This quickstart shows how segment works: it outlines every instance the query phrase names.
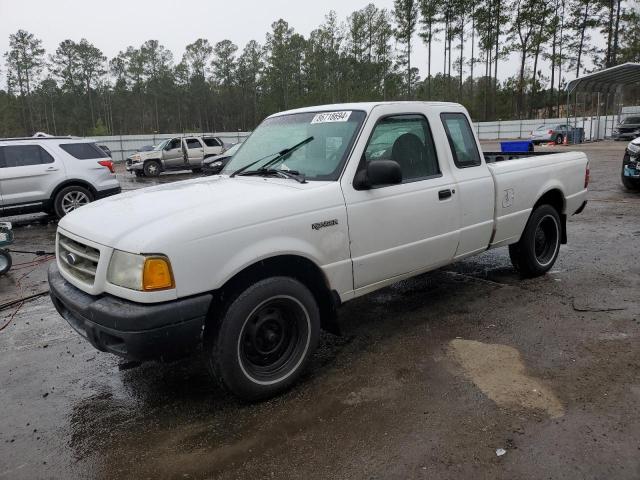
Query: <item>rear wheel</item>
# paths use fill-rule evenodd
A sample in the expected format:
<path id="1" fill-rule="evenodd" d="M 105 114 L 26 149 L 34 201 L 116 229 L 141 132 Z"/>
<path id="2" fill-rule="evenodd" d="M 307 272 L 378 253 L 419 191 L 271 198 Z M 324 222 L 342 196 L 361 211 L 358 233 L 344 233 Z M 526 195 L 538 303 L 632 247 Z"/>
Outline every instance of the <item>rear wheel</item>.
<path id="1" fill-rule="evenodd" d="M 154 160 L 153 161 L 149 161 L 144 164 L 143 171 L 144 175 L 148 177 L 156 177 L 160 175 L 161 169 L 160 163 Z"/>
<path id="2" fill-rule="evenodd" d="M 144 172 L 141 170 L 134 170 L 134 175 L 139 178 L 145 176 Z"/>
<path id="3" fill-rule="evenodd" d="M 509 246 L 510 259 L 514 267 L 525 277 L 534 277 L 542 275 L 549 271 L 553 266 L 559 253 L 562 236 L 562 230 L 560 217 L 556 209 L 549 205 L 541 205 L 533 211 L 519 242 Z"/>
<path id="4" fill-rule="evenodd" d="M 12 265 L 12 258 L 9 252 L 3 249 L 0 249 L 0 275 L 3 275 L 7 273 L 10 269 Z"/>
<path id="5" fill-rule="evenodd" d="M 220 323 L 209 353 L 209 365 L 212 372 L 222 385 L 238 397 L 248 401 L 262 400 L 276 395 L 290 388 L 299 377 L 317 345 L 320 327 L 320 313 L 314 297 L 307 287 L 297 280 L 287 277 L 273 277 L 258 282 L 246 289 L 230 305 Z"/>
<path id="6" fill-rule="evenodd" d="M 64 188 L 58 192 L 54 199 L 54 213 L 58 218 L 62 218 L 67 214 L 83 206 L 92 202 L 94 198 L 92 193 L 84 187 L 73 185 Z"/>
<path id="7" fill-rule="evenodd" d="M 564 139 L 563 135 L 559 134 L 558 134 L 555 139 L 555 143 L 558 145 L 559 145 L 563 144 L 564 140 Z"/>

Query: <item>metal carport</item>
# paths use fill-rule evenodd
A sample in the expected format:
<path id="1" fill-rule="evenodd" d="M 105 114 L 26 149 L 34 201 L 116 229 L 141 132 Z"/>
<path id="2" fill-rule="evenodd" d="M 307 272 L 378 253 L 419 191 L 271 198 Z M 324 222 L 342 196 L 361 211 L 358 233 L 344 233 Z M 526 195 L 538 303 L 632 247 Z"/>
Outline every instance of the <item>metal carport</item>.
<path id="1" fill-rule="evenodd" d="M 619 122 L 621 105 L 620 99 L 624 98 L 624 88 L 631 86 L 640 86 L 640 63 L 627 63 L 595 72 L 575 79 L 569 82 L 566 88 L 567 94 L 566 117 L 568 126 L 570 122 L 570 116 L 571 95 L 574 95 L 574 128 L 577 124 L 578 93 L 583 93 L 583 114 L 586 109 L 586 95 L 588 93 L 593 103 L 593 94 L 597 93 L 596 117 L 598 122 L 598 134 L 595 139 L 599 138 L 600 124 L 600 115 L 601 95 L 605 94 L 605 117 L 609 108 L 609 96 L 613 93 L 614 116 L 617 114 Z M 607 124 L 605 119 L 604 137 L 606 138 Z M 593 121 L 593 115 L 590 120 Z"/>

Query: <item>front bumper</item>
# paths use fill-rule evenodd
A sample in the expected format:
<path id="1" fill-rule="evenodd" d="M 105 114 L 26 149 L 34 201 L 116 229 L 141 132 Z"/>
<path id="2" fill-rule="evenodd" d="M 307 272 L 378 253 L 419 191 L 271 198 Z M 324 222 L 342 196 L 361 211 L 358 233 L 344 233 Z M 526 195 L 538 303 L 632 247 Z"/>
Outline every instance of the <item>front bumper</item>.
<path id="1" fill-rule="evenodd" d="M 57 311 L 78 333 L 89 341 L 97 350 L 109 352 L 128 359 L 138 361 L 155 359 L 162 360 L 171 360 L 187 356 L 199 350 L 201 345 L 204 327 L 212 296 L 207 294 L 160 304 L 139 304 L 108 295 L 92 296 L 78 289 L 65 280 L 61 275 L 56 264 L 51 264 L 48 273 L 51 299 Z"/>
<path id="2" fill-rule="evenodd" d="M 129 172 L 134 171 L 142 171 L 144 166 L 143 162 L 139 162 L 135 163 L 128 159 L 127 158 L 125 165 L 125 170 Z"/>

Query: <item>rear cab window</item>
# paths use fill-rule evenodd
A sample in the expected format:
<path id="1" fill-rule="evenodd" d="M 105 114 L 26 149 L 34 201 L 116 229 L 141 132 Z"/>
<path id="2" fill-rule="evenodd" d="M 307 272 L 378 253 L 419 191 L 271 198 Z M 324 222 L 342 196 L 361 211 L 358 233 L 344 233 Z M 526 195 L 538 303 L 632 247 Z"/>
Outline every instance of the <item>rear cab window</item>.
<path id="1" fill-rule="evenodd" d="M 210 137 L 208 138 L 203 138 L 203 140 L 206 146 L 212 147 L 216 147 L 221 146 L 221 143 L 215 138 Z"/>
<path id="2" fill-rule="evenodd" d="M 461 113 L 442 113 L 441 117 L 449 143 L 455 164 L 457 168 L 467 168 L 481 166 L 481 159 L 474 135 L 466 116 Z"/>
<path id="3" fill-rule="evenodd" d="M 54 163 L 54 158 L 48 152 L 38 145 L 9 145 L 5 146 L 0 146 L 0 168 L 12 168 Z"/>
<path id="4" fill-rule="evenodd" d="M 75 158 L 80 160 L 99 159 L 103 159 L 108 158 L 108 155 L 94 143 L 76 143 L 60 144 L 60 148 Z"/>

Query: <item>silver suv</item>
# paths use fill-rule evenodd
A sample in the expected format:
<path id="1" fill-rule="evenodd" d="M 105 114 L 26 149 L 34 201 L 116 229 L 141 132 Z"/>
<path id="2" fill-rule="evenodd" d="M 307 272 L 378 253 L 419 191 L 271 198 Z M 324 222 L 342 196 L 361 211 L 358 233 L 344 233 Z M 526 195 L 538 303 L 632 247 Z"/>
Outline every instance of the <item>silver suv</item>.
<path id="1" fill-rule="evenodd" d="M 0 211 L 2 215 L 12 215 L 42 211 L 55 215 L 60 218 L 75 209 L 100 198 L 120 193 L 121 187 L 116 177 L 113 162 L 93 141 L 70 137 L 46 137 L 34 138 L 0 139 Z"/>

